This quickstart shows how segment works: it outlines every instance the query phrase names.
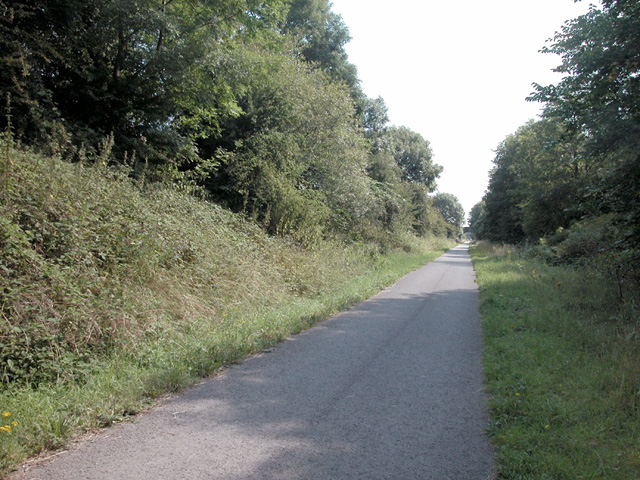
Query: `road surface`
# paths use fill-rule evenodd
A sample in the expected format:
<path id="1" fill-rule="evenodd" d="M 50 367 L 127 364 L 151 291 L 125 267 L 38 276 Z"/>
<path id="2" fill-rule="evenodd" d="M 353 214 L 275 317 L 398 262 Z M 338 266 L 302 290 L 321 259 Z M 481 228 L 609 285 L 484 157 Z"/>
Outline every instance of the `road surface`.
<path id="1" fill-rule="evenodd" d="M 259 479 L 348 479 L 485 480 L 493 477 L 493 452 L 484 433 L 488 421 L 481 372 L 481 336 L 476 287 L 467 245 L 460 245 L 369 300 L 282 343 L 271 352 L 258 355 L 172 399 L 132 423 L 117 425 L 49 460 L 33 463 L 10 478 L 17 479 L 113 480 L 118 479 L 205 479 L 236 480 Z"/>

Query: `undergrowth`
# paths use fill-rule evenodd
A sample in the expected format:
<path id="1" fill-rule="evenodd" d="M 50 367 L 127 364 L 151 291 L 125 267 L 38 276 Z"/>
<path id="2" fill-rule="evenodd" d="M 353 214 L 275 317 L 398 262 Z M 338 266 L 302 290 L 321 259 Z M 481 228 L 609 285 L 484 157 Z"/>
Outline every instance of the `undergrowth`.
<path id="1" fill-rule="evenodd" d="M 484 364 L 492 421 L 489 433 L 496 450 L 499 479 L 638 479 L 640 470 L 640 315 L 635 298 L 629 297 L 621 302 L 615 282 L 593 270 L 564 265 L 556 266 L 523 257 L 515 248 L 481 243 L 471 249 L 480 291 L 485 341 Z"/>
<path id="2" fill-rule="evenodd" d="M 451 247 L 449 240 L 408 238 L 403 247 L 382 255 L 374 246 L 327 240 L 307 249 L 284 238 L 266 236 L 260 227 L 241 216 L 168 187 L 130 179 L 126 172 L 105 167 L 106 161 L 70 163 L 17 149 L 5 141 L 0 151 L 0 409 L 0 474 L 32 454 L 60 446 L 81 432 L 109 424 L 140 412 L 156 397 L 188 386 L 226 365 L 265 348 L 369 296 Z"/>

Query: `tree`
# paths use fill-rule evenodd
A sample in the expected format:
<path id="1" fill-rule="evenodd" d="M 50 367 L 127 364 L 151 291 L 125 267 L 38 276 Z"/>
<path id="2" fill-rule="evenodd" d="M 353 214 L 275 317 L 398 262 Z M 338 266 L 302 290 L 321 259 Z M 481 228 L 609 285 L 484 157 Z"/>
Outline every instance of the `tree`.
<path id="1" fill-rule="evenodd" d="M 372 142 L 375 149 L 374 139 L 383 133 L 385 128 L 389 121 L 388 113 L 388 109 L 382 97 L 379 97 L 375 99 L 366 98 L 363 116 L 363 128 Z"/>
<path id="2" fill-rule="evenodd" d="M 421 135 L 405 127 L 392 127 L 385 130 L 381 137 L 380 141 L 382 146 L 393 158 L 401 170 L 401 180 L 407 182 L 414 182 L 424 186 L 428 192 L 434 191 L 436 187 L 436 181 L 442 171 L 442 166 L 433 163 L 433 155 L 428 141 L 424 139 Z"/>
<path id="3" fill-rule="evenodd" d="M 491 171 L 487 193 L 485 194 L 484 201 L 486 210 L 485 227 L 483 237 L 491 241 L 498 241 L 510 243 L 517 243 L 525 239 L 525 235 L 522 226 L 522 218 L 520 205 L 524 198 L 519 188 L 519 170 L 517 166 L 517 138 L 514 134 L 502 141 L 496 151 L 496 155 L 493 162 L 495 166 Z"/>
<path id="4" fill-rule="evenodd" d="M 520 188 L 524 197 L 520 206 L 522 214 L 522 227 L 528 239 L 534 241 L 554 233 L 560 228 L 567 228 L 575 221 L 580 219 L 585 213 L 584 196 L 588 185 L 593 180 L 594 162 L 584 155 L 582 136 L 565 133 L 565 125 L 545 119 L 537 122 L 531 122 L 519 130 L 517 136 L 519 146 Z"/>
<path id="5" fill-rule="evenodd" d="M 489 187 L 484 199 L 484 213 L 481 234 L 490 240 L 517 243 L 526 239 L 534 241 L 554 233 L 560 228 L 567 228 L 586 213 L 584 197 L 597 172 L 593 160 L 585 156 L 582 137 L 567 133 L 563 125 L 551 120 L 529 121 L 507 138 L 498 147 L 494 161 L 495 166 L 490 175 Z"/>
<path id="6" fill-rule="evenodd" d="M 602 10 L 591 7 L 589 13 L 566 23 L 561 32 L 557 33 L 551 46 L 543 49 L 544 52 L 558 54 L 563 63 L 555 70 L 564 74 L 564 79 L 556 85 L 544 86 L 536 85 L 536 93 L 529 99 L 545 102 L 545 116 L 565 121 L 574 130 L 586 134 L 591 141 L 592 150 L 598 152 L 620 151 L 635 152 L 640 144 L 640 62 L 640 3 L 627 0 L 604 0 Z"/>
<path id="7" fill-rule="evenodd" d="M 243 111 L 239 116 L 227 118 L 222 127 L 222 134 L 201 139 L 198 144 L 203 156 L 216 158 L 220 165 L 203 183 L 216 199 L 237 210 L 244 210 L 253 215 L 271 232 L 291 235 L 303 241 L 313 241 L 331 230 L 356 233 L 363 223 L 374 217 L 378 203 L 371 191 L 366 171 L 367 149 L 362 130 L 356 122 L 353 102 L 343 84 L 331 82 L 326 73 L 285 53 L 266 51 L 258 46 L 249 45 L 238 49 L 229 60 L 229 82 L 239 86 L 236 101 Z"/>
<path id="8" fill-rule="evenodd" d="M 55 123 L 62 125 L 74 143 L 90 151 L 106 136 L 113 133 L 117 147 L 159 164 L 196 162 L 193 138 L 218 129 L 220 117 L 237 113 L 228 85 L 222 85 L 216 77 L 215 64 L 227 49 L 241 38 L 266 30 L 274 31 L 284 9 L 284 0 L 137 0 L 50 0 L 43 2 L 17 0 L 0 3 L 0 45 L 3 51 L 0 61 L 0 90 L 3 102 L 10 95 L 14 115 L 12 119 L 17 135 L 27 141 L 46 141 Z"/>
<path id="9" fill-rule="evenodd" d="M 133 175 L 145 167 L 145 179 L 170 181 L 204 192 L 218 202 L 256 217 L 269 232 L 288 234 L 306 243 L 326 234 L 349 233 L 354 238 L 376 237 L 381 231 L 392 236 L 440 230 L 444 227 L 429 198 L 442 168 L 434 163 L 428 140 L 404 127 L 388 127 L 387 109 L 382 98 L 368 99 L 362 94 L 354 65 L 349 63 L 344 47 L 349 38 L 348 29 L 325 0 L 0 0 L 0 100 L 10 113 L 0 117 L 0 128 L 11 124 L 14 135 L 27 144 L 45 146 L 49 143 L 72 159 L 96 156 L 105 137 L 114 138 L 114 161 L 136 158 Z M 50 139 L 57 132 L 57 142 Z"/>
<path id="10" fill-rule="evenodd" d="M 433 206 L 441 215 L 446 222 L 456 227 L 461 228 L 464 221 L 464 210 L 457 197 L 449 193 L 438 193 L 433 198 Z"/>
<path id="11" fill-rule="evenodd" d="M 348 86 L 354 101 L 358 102 L 362 101 L 364 96 L 361 90 L 356 67 L 350 63 L 344 47 L 351 39 L 348 29 L 341 17 L 330 10 L 330 2 L 326 0 L 291 0 L 290 8 L 287 17 L 284 30 L 287 34 L 295 36 L 299 43 L 299 51 L 306 61 L 317 64 L 332 80 L 343 82 Z"/>
<path id="12" fill-rule="evenodd" d="M 419 235 L 432 234 L 448 234 L 447 225 L 434 208 L 428 194 L 434 190 L 442 167 L 434 163 L 429 143 L 419 134 L 404 127 L 385 127 L 388 120 L 386 107 L 382 98 L 369 99 L 365 111 L 365 135 L 371 147 L 368 173 L 373 182 L 374 191 L 384 206 L 384 214 L 381 219 L 384 227 L 390 231 L 405 232 L 409 230 Z"/>
<path id="13" fill-rule="evenodd" d="M 428 196 L 425 188 L 415 183 L 408 183 L 406 182 L 401 185 L 407 192 L 408 203 L 411 215 L 410 219 L 412 228 L 415 233 L 419 235 L 425 235 L 446 236 L 453 238 L 459 236 L 459 228 L 448 223 L 434 206 L 433 199 Z"/>
<path id="14" fill-rule="evenodd" d="M 485 217 L 486 215 L 486 209 L 484 200 L 482 200 L 473 206 L 468 216 L 469 229 L 476 239 L 483 239 Z"/>
<path id="15" fill-rule="evenodd" d="M 601 178 L 605 180 L 590 185 L 590 197 L 592 209 L 615 214 L 614 224 L 622 231 L 623 244 L 630 248 L 636 248 L 634 239 L 640 234 L 640 210 L 635 187 L 629 186 L 639 182 L 640 146 L 640 30 L 640 2 L 628 0 L 604 0 L 602 9 L 591 8 L 589 13 L 567 23 L 554 38 L 553 44 L 543 50 L 560 55 L 563 63 L 556 69 L 566 75 L 557 85 L 544 86 L 536 85 L 536 91 L 530 99 L 545 103 L 545 116 L 567 123 L 571 131 L 584 136 L 587 156 L 600 159 Z"/>

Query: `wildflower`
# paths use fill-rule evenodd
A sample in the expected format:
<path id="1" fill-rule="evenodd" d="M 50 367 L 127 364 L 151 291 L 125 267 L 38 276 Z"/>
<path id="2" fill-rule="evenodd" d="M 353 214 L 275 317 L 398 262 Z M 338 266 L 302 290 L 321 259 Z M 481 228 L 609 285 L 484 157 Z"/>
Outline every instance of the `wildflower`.
<path id="1" fill-rule="evenodd" d="M 9 434 L 10 432 L 11 434 L 11 427 L 10 425 L 6 425 L 2 427 L 0 427 L 0 432 Z"/>
<path id="2" fill-rule="evenodd" d="M 516 396 L 520 396 L 520 393 L 516 392 L 515 394 Z"/>
<path id="3" fill-rule="evenodd" d="M 549 429 L 550 427 L 550 426 L 548 423 L 546 426 L 545 424 L 545 429 Z"/>
<path id="4" fill-rule="evenodd" d="M 11 413 L 7 411 L 5 411 L 1 414 L 3 415 L 1 416 L 6 418 L 11 416 Z"/>
<path id="5" fill-rule="evenodd" d="M 532 270 L 531 274 L 532 272 L 532 276 L 533 275 L 537 274 L 536 273 L 535 269 L 533 270 Z"/>
<path id="6" fill-rule="evenodd" d="M 18 426 L 18 422 L 16 421 L 12 421 L 11 424 L 13 427 L 17 427 Z"/>

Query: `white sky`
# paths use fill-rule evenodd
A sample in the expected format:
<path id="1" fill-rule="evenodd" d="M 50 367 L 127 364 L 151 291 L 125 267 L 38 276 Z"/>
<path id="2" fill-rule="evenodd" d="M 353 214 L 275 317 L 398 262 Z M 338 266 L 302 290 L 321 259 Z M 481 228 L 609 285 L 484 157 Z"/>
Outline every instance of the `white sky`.
<path id="1" fill-rule="evenodd" d="M 565 22 L 588 11 L 590 1 L 555 0 L 333 0 L 332 11 L 341 15 L 353 39 L 346 47 L 350 62 L 356 65 L 365 95 L 372 98 L 383 97 L 389 110 L 390 124 L 405 126 L 419 133 L 430 142 L 435 162 L 445 167 L 438 181 L 438 191 L 457 195 L 467 215 L 473 205 L 480 201 L 487 187 L 488 175 L 498 144 L 541 110 L 541 104 L 524 101 L 533 90 L 532 83 L 546 84 L 555 83 L 561 78 L 552 69 L 560 63 L 560 57 L 538 52 Z"/>

